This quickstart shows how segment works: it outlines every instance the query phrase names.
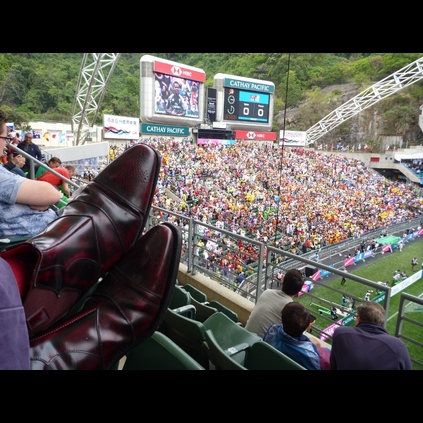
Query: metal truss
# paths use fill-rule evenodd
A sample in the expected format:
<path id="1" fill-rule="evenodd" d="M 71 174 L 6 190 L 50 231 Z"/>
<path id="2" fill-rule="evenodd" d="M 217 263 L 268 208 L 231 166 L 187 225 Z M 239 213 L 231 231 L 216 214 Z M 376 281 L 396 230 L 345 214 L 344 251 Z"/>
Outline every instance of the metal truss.
<path id="1" fill-rule="evenodd" d="M 86 141 L 90 139 L 90 130 L 94 125 L 111 76 L 122 53 L 84 53 L 84 55 L 79 76 L 72 114 L 72 131 L 75 137 L 74 145 L 83 145 Z"/>
<path id="2" fill-rule="evenodd" d="M 306 131 L 306 139 L 307 145 L 314 142 L 321 137 L 345 121 L 383 99 L 416 82 L 420 81 L 423 77 L 423 57 L 394 73 L 368 88 L 330 113 Z"/>

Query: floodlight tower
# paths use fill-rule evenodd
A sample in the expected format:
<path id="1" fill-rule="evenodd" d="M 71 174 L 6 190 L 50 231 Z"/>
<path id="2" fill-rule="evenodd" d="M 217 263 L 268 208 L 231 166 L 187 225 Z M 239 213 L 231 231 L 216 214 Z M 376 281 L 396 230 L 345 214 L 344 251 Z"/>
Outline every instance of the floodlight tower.
<path id="1" fill-rule="evenodd" d="M 72 117 L 72 131 L 75 137 L 74 145 L 83 145 L 89 138 L 91 129 L 95 123 L 109 81 L 119 59 L 121 53 L 84 53 L 84 55 L 78 81 L 76 94 L 73 106 Z"/>

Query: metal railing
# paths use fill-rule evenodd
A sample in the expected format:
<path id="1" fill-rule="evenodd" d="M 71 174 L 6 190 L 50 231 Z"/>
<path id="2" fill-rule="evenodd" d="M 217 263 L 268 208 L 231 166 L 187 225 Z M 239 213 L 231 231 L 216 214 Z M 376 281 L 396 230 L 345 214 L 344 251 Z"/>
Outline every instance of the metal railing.
<path id="1" fill-rule="evenodd" d="M 410 357 L 412 362 L 423 369 L 423 343 L 416 339 L 414 333 L 423 331 L 423 318 L 417 319 L 410 317 L 410 314 L 415 313 L 418 317 L 423 316 L 423 299 L 403 292 L 401 294 L 395 336 L 403 340 L 406 344 L 412 344 L 420 347 L 421 354 L 418 358 L 414 357 Z"/>
<path id="2" fill-rule="evenodd" d="M 159 207 L 153 206 L 148 220 L 146 229 L 166 220 L 176 224 L 181 229 L 183 236 L 183 246 L 181 260 L 187 267 L 188 271 L 194 275 L 198 272 L 203 274 L 254 302 L 256 302 L 262 291 L 279 283 L 276 276 L 279 271 L 284 273 L 291 268 L 303 269 L 308 265 L 316 267 L 317 263 L 312 258 L 315 252 L 311 251 L 301 255 L 296 255 L 256 240 L 214 226 Z M 353 238 L 319 249 L 319 268 L 342 277 L 345 273 L 343 269 L 343 260 L 330 266 L 323 264 L 324 260 L 344 253 L 354 248 L 363 238 Z M 402 234 L 408 229 L 414 230 L 420 223 L 420 217 L 388 227 L 390 233 Z M 376 282 L 355 276 L 349 273 L 348 278 L 367 285 L 371 288 L 385 291 L 389 291 Z M 384 227 L 366 234 L 366 240 L 376 239 L 388 229 Z M 237 267 L 245 270 L 245 279 L 239 283 L 236 279 L 238 274 Z M 232 264 L 226 268 L 222 263 Z"/>

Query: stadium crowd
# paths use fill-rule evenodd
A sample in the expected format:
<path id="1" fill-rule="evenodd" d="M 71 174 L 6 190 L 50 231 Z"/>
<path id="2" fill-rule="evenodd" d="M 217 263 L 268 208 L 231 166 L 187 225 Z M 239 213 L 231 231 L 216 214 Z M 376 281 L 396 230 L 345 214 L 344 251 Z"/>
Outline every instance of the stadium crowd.
<path id="1" fill-rule="evenodd" d="M 159 180 L 160 188 L 155 197 L 153 205 L 267 243 L 271 241 L 276 231 L 282 233 L 274 245 L 296 254 L 339 242 L 348 238 L 364 236 L 367 232 L 409 220 L 423 214 L 423 188 L 398 180 L 390 180 L 364 165 L 361 160 L 338 154 L 329 155 L 310 149 L 262 145 L 249 141 L 239 141 L 234 145 L 197 145 L 191 140 L 185 139 L 181 141 L 168 137 L 146 137 L 123 147 L 113 147 L 113 158 L 118 157 L 123 151 L 140 142 L 148 144 L 157 149 L 162 156 L 162 168 Z M 166 195 L 166 189 L 175 194 L 178 198 Z"/>

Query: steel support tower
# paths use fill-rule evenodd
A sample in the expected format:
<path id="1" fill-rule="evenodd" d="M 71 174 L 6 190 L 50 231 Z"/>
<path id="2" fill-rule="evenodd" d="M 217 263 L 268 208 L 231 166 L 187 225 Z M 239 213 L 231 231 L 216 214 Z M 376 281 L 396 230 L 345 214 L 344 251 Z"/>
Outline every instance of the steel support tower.
<path id="1" fill-rule="evenodd" d="M 95 123 L 111 76 L 122 53 L 84 53 L 82 64 L 78 81 L 76 94 L 73 106 L 72 117 L 72 131 L 74 135 L 74 145 L 83 145 L 86 141 L 90 140 L 91 129 Z"/>

